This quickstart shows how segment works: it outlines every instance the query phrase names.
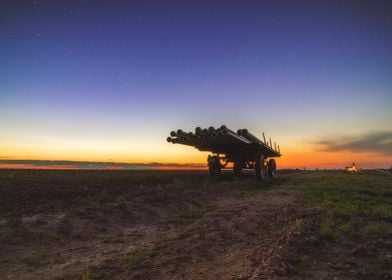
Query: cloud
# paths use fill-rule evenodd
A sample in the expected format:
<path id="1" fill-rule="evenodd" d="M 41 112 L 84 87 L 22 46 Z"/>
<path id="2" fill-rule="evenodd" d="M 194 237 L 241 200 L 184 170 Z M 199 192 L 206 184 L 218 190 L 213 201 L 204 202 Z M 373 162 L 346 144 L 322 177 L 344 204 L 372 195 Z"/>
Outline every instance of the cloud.
<path id="1" fill-rule="evenodd" d="M 321 146 L 321 151 L 336 152 L 342 151 L 359 152 L 357 153 L 368 152 L 375 153 L 388 156 L 392 156 L 392 132 L 374 132 L 359 136 L 351 136 L 337 137 L 333 139 L 322 140 L 315 143 Z"/>

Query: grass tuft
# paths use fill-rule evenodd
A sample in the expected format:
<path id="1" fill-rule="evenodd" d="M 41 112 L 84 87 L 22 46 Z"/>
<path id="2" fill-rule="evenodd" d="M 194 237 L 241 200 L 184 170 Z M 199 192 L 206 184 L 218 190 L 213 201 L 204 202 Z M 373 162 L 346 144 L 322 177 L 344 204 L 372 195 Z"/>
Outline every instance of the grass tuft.
<path id="1" fill-rule="evenodd" d="M 353 231 L 353 223 L 351 222 L 346 222 L 348 223 L 343 223 L 339 225 L 339 232 L 343 234 L 351 234 Z"/>
<path id="2" fill-rule="evenodd" d="M 154 256 L 156 254 L 156 250 L 155 247 L 153 248 L 141 248 L 137 249 L 133 252 L 125 256 L 124 261 L 127 265 L 134 265 L 139 263 L 149 258 Z"/>
<path id="3" fill-rule="evenodd" d="M 294 222 L 295 227 L 297 228 L 301 227 L 303 220 L 302 222 L 302 218 L 296 218 Z"/>
<path id="4" fill-rule="evenodd" d="M 336 237 L 332 221 L 328 220 L 326 220 L 320 225 L 319 236 L 321 239 L 330 240 L 334 240 Z"/>
<path id="5" fill-rule="evenodd" d="M 89 280 L 91 279 L 90 274 L 90 270 L 88 266 L 86 266 L 83 271 L 82 274 L 82 280 Z"/>
<path id="6" fill-rule="evenodd" d="M 180 225 L 187 225 L 192 223 L 197 219 L 201 218 L 203 216 L 207 213 L 215 210 L 218 209 L 218 206 L 210 204 L 207 204 L 188 210 L 176 218 L 175 223 L 175 224 Z"/>

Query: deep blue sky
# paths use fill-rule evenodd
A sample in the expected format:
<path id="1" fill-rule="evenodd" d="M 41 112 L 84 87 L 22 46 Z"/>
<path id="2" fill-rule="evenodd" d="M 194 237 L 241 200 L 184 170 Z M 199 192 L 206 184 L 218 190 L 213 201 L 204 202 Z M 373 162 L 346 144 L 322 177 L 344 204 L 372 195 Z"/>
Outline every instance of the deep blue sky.
<path id="1" fill-rule="evenodd" d="M 160 151 L 146 153 L 146 160 L 158 159 L 163 160 L 178 150 L 161 143 L 172 128 L 192 129 L 199 124 L 204 126 L 226 124 L 234 128 L 247 127 L 254 131 L 266 130 L 289 146 L 310 137 L 323 137 L 329 134 L 359 134 L 370 131 L 384 131 L 390 129 L 392 97 L 392 3 L 386 1 L 139 1 L 36 1 L 2 1 L 0 7 L 0 124 L 3 129 L 3 154 L 17 158 L 38 158 L 41 153 L 44 158 L 118 160 L 135 161 L 144 159 L 136 151 L 159 146 Z M 181 150 L 174 159 L 189 161 L 186 157 L 187 150 Z M 67 154 L 55 154 L 59 147 L 66 147 Z"/>

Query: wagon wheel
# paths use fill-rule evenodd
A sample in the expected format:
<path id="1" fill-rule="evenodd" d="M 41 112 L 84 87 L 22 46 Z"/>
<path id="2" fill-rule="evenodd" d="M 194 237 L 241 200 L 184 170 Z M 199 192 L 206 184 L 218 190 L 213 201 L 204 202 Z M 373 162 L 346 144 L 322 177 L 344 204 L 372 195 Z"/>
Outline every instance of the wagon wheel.
<path id="1" fill-rule="evenodd" d="M 267 168 L 268 170 L 268 177 L 271 178 L 275 177 L 276 176 L 275 172 L 276 174 L 276 163 L 275 159 L 270 159 L 268 162 Z"/>
<path id="2" fill-rule="evenodd" d="M 235 176 L 237 176 L 241 175 L 243 166 L 243 162 L 241 161 L 234 161 L 233 170 Z"/>
<path id="3" fill-rule="evenodd" d="M 210 164 L 212 165 L 209 165 L 209 172 L 210 178 L 216 178 L 221 174 L 221 170 L 220 166 L 214 164 Z"/>
<path id="4" fill-rule="evenodd" d="M 258 155 L 255 161 L 255 170 L 256 178 L 261 180 L 265 179 L 266 174 L 265 173 L 264 159 L 264 155 Z"/>
<path id="5" fill-rule="evenodd" d="M 219 176 L 221 172 L 221 166 L 219 160 L 219 158 L 215 156 L 209 156 L 208 158 L 208 162 L 209 174 L 211 178 L 215 178 Z"/>

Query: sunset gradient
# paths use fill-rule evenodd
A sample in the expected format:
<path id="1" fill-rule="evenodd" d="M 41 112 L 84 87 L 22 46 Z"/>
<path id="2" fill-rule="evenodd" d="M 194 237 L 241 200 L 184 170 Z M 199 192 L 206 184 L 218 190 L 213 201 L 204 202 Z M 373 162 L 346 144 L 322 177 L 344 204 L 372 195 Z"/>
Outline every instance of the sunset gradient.
<path id="1" fill-rule="evenodd" d="M 63 160 L 138 163 L 205 163 L 208 154 L 189 147 L 167 143 L 166 138 L 173 129 L 192 131 L 197 126 L 207 127 L 225 125 L 233 129 L 246 128 L 259 137 L 264 133 L 280 144 L 282 156 L 278 161 L 278 168 L 341 168 L 354 162 L 361 167 L 377 167 L 390 168 L 392 164 L 392 9 L 389 1 L 163 1 L 20 1 L 3 1 L 0 5 L 0 160 Z"/>

